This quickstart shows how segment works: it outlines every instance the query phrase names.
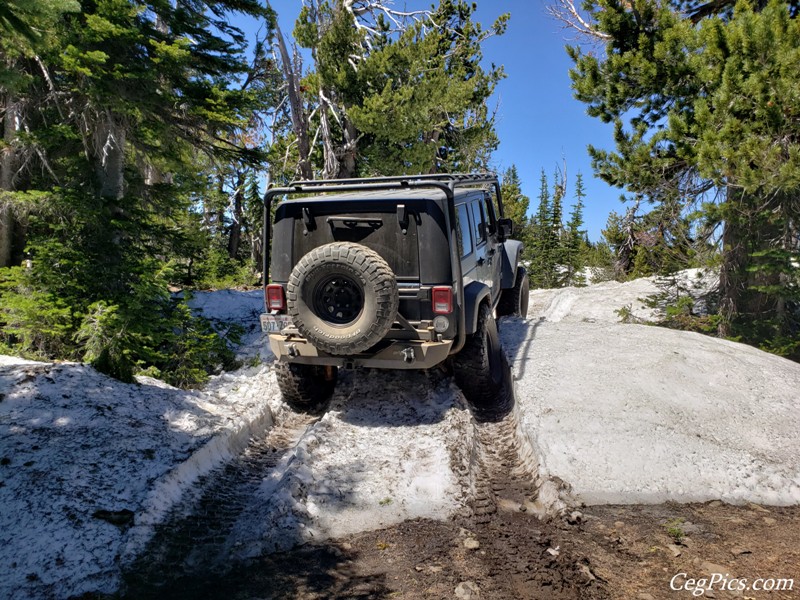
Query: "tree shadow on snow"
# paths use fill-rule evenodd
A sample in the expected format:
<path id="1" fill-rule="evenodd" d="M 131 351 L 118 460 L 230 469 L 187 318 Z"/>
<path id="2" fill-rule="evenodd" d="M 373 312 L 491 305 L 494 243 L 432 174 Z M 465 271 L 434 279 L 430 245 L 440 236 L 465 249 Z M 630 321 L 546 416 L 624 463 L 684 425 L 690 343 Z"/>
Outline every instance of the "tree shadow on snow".
<path id="1" fill-rule="evenodd" d="M 148 494 L 157 482 L 207 442 L 220 417 L 204 410 L 195 393 L 152 384 L 125 384 L 111 379 L 84 364 L 30 363 L 0 367 L 0 490 L 0 504 L 7 515 L 14 515 L 14 526 L 7 532 L 11 542 L 0 555 L 15 565 L 36 562 L 39 566 L 33 577 L 21 567 L 12 567 L 7 581 L 21 580 L 32 597 L 48 596 L 38 582 L 62 578 L 68 587 L 76 572 L 100 579 L 107 576 L 137 518 L 149 509 Z"/>

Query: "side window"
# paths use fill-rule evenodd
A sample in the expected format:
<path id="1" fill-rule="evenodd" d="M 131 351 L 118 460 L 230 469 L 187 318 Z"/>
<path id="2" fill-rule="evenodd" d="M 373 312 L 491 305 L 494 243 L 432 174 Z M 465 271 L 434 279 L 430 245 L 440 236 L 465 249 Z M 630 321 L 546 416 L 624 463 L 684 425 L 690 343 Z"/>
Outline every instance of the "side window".
<path id="1" fill-rule="evenodd" d="M 486 232 L 484 210 L 482 203 L 479 201 L 475 201 L 470 204 L 472 210 L 473 216 L 474 239 L 476 240 L 476 245 L 479 246 L 486 241 Z"/>
<path id="2" fill-rule="evenodd" d="M 457 230 L 459 233 L 459 239 L 461 247 L 461 254 L 463 258 L 471 253 L 473 249 L 472 236 L 472 230 L 468 213 L 468 208 L 466 204 L 462 204 L 457 207 L 457 219 L 458 223 Z"/>
<path id="3" fill-rule="evenodd" d="M 496 218 L 499 213 L 497 209 L 496 195 L 487 193 L 484 197 L 484 201 L 483 205 L 485 217 L 486 217 L 487 229 L 489 233 L 493 233 L 495 229 Z"/>

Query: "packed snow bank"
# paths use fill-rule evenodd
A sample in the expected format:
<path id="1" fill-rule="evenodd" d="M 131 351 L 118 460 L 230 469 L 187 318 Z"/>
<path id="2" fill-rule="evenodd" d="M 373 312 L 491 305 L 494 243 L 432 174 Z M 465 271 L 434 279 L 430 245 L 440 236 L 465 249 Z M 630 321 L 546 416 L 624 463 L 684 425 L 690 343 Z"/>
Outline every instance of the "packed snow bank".
<path id="1" fill-rule="evenodd" d="M 777 505 L 800 504 L 800 365 L 747 346 L 696 334 L 640 325 L 619 325 L 615 309 L 633 302 L 653 284 L 651 280 L 639 280 L 625 284 L 605 284 L 577 289 L 535 291 L 527 321 L 504 320 L 501 330 L 504 346 L 512 364 L 523 426 L 537 440 L 542 472 L 569 482 L 576 497 L 587 503 L 655 503 L 669 500 L 687 502 L 718 498 L 735 503 L 750 501 Z"/>
<path id="2" fill-rule="evenodd" d="M 250 370 L 246 385 L 227 376 L 215 379 L 205 392 L 185 392 L 148 378 L 130 386 L 105 377 L 86 365 L 35 363 L 3 357 L 0 372 L 0 597 L 6 598 L 64 598 L 90 591 L 113 592 L 118 584 L 120 555 L 126 545 L 140 548 L 157 520 L 198 476 L 234 456 L 248 440 L 254 427 L 264 428 L 271 422 L 265 399 L 277 393 L 268 367 Z"/>
<path id="3" fill-rule="evenodd" d="M 192 292 L 188 303 L 194 312 L 212 321 L 218 332 L 228 338 L 232 327 L 240 328 L 240 340 L 235 350 L 240 361 L 258 357 L 264 361 L 270 361 L 274 359 L 267 340 L 261 331 L 259 318 L 264 309 L 264 297 L 262 289 L 247 291 L 223 290 L 200 292 Z"/>
<path id="4" fill-rule="evenodd" d="M 308 428 L 290 454 L 269 474 L 233 529 L 225 556 L 230 552 L 237 558 L 254 557 L 266 552 L 287 549 L 299 543 L 343 536 L 352 533 L 377 529 L 414 518 L 445 519 L 464 509 L 469 497 L 469 472 L 475 432 L 469 413 L 459 401 L 460 395 L 447 379 L 436 373 L 363 371 L 343 375 L 329 409 L 321 419 Z"/>
<path id="5" fill-rule="evenodd" d="M 573 287 L 553 289 L 532 290 L 530 294 L 529 316 L 535 319 L 543 319 L 549 322 L 576 322 L 619 323 L 620 317 L 619 310 L 624 309 L 630 312 L 630 318 L 635 321 L 654 321 L 663 315 L 659 307 L 652 307 L 650 300 L 659 295 L 673 296 L 677 294 L 684 295 L 701 296 L 709 291 L 715 286 L 717 279 L 715 274 L 701 269 L 689 269 L 669 278 L 641 278 L 622 283 L 614 281 L 603 282 L 586 287 Z"/>

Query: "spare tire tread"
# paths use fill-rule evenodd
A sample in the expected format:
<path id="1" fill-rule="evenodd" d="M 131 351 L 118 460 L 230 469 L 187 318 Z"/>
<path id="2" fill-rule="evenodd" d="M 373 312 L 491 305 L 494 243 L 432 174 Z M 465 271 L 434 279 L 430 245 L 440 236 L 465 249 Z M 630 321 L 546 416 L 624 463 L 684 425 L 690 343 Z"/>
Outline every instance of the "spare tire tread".
<path id="1" fill-rule="evenodd" d="M 368 247 L 350 242 L 336 242 L 313 249 L 300 260 L 290 276 L 287 292 L 289 313 L 300 333 L 319 349 L 335 355 L 352 355 L 371 348 L 385 336 L 395 320 L 399 304 L 399 294 L 395 276 L 388 264 L 378 253 Z M 365 323 L 366 331 L 352 340 L 340 340 L 326 339 L 323 332 L 316 331 L 306 322 L 314 319 L 323 320 L 321 316 L 315 315 L 309 305 L 314 299 L 303 297 L 306 274 L 324 264 L 329 264 L 333 270 L 338 265 L 347 265 L 366 280 L 368 288 L 364 290 L 366 304 L 368 294 L 374 294 L 373 303 L 374 316 L 369 317 Z M 325 329 L 326 325 L 317 323 L 317 329 Z M 368 307 L 362 307 L 365 313 Z"/>

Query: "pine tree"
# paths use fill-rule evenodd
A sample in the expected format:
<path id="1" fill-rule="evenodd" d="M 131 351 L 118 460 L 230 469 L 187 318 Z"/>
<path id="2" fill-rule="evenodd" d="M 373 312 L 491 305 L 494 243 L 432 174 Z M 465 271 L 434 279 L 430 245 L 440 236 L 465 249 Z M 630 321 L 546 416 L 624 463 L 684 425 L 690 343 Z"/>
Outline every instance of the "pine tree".
<path id="1" fill-rule="evenodd" d="M 0 5 L 0 29 L 4 33 L 0 40 L 0 117 L 2 136 L 2 151 L 0 155 L 0 246 L 0 268 L 8 266 L 21 259 L 23 247 L 22 223 L 19 215 L 15 216 L 13 208 L 14 199 L 20 197 L 16 192 L 24 189 L 18 174 L 20 164 L 29 159 L 19 139 L 24 122 L 21 117 L 41 99 L 35 94 L 30 93 L 29 85 L 32 68 L 38 59 L 38 55 L 55 43 L 54 29 L 64 13 L 80 11 L 80 6 L 76 0 L 51 0 L 23 1 L 13 0 Z"/>
<path id="2" fill-rule="evenodd" d="M 550 204 L 550 211 L 548 228 L 550 256 L 552 263 L 552 273 L 549 287 L 561 287 L 564 282 L 565 274 L 563 270 L 566 264 L 566 260 L 564 248 L 563 223 L 563 200 L 566 193 L 566 173 L 556 169 L 554 176 L 554 185 L 553 194 Z"/>
<path id="3" fill-rule="evenodd" d="M 514 238 L 524 243 L 523 257 L 530 257 L 534 242 L 532 231 L 532 223 L 527 214 L 530 202 L 530 198 L 522 193 L 522 185 L 516 165 L 512 165 L 501 174 L 501 190 L 505 216 L 511 219 L 514 224 Z"/>
<path id="4" fill-rule="evenodd" d="M 585 265 L 585 249 L 587 232 L 581 228 L 584 224 L 583 213 L 585 192 L 582 174 L 578 172 L 575 183 L 575 202 L 566 229 L 565 248 L 564 257 L 567 270 L 566 279 L 566 284 L 580 286 L 586 283 L 581 271 Z"/>
<path id="5" fill-rule="evenodd" d="M 522 193 L 522 186 L 516 165 L 512 165 L 501 174 L 501 191 L 503 199 L 504 209 L 505 216 L 511 219 L 514 223 L 515 231 L 524 231 L 528 222 L 528 218 L 527 214 L 530 201 L 528 197 Z"/>
<path id="6" fill-rule="evenodd" d="M 410 173 L 486 170 L 490 153 L 498 143 L 487 102 L 499 80 L 504 76 L 502 68 L 481 66 L 481 46 L 488 37 L 504 33 L 507 16 L 502 16 L 487 30 L 473 19 L 474 6 L 462 0 L 441 0 L 429 10 L 401 12 L 392 9 L 389 2 L 376 1 L 363 10 L 353 10 L 351 2 L 312 0 L 303 7 L 294 34 L 298 44 L 310 50 L 313 63 L 310 72 L 303 75 L 281 35 L 277 40 L 289 97 L 291 129 L 277 143 L 287 154 L 296 152 L 296 168 L 304 178 L 320 175 L 325 178 Z"/>
<path id="7" fill-rule="evenodd" d="M 82 3 L 83 12 L 65 15 L 55 23 L 51 41 L 19 64 L 26 96 L 37 100 L 14 115 L 24 125 L 25 135 L 15 135 L 14 142 L 27 161 L 17 171 L 17 195 L 12 197 L 15 210 L 27 211 L 27 248 L 33 263 L 29 269 L 11 268 L 0 273 L 0 342 L 39 356 L 89 360 L 115 376 L 129 378 L 134 370 L 146 366 L 169 369 L 168 349 L 186 341 L 181 329 L 188 323 L 185 304 L 171 300 L 166 287 L 174 275 L 174 263 L 166 260 L 184 251 L 197 252 L 207 240 L 200 221 L 191 213 L 198 197 L 205 197 L 216 183 L 207 173 L 209 163 L 229 159 L 256 166 L 262 158 L 260 150 L 235 135 L 250 123 L 254 111 L 263 100 L 257 92 L 237 85 L 248 69 L 242 33 L 229 24 L 227 17 L 234 9 L 270 18 L 255 0 L 213 0 L 184 3 L 95 0 Z M 208 359 L 209 368 L 220 361 Z"/>
<path id="8" fill-rule="evenodd" d="M 540 188 L 537 211 L 532 220 L 531 231 L 532 241 L 530 251 L 527 257 L 530 265 L 529 272 L 530 285 L 534 288 L 547 288 L 553 285 L 555 261 L 554 260 L 552 228 L 552 206 L 548 181 L 543 169 L 540 176 Z"/>
<path id="9" fill-rule="evenodd" d="M 798 323 L 797 232 L 798 208 L 793 199 L 800 188 L 800 131 L 789 99 L 798 95 L 800 30 L 795 7 L 774 0 L 752 6 L 743 2 L 732 12 L 729 3 L 709 3 L 684 13 L 656 0 L 637 0 L 632 4 L 598 3 L 591 8 L 592 31 L 606 39 L 607 51 L 601 56 L 570 48 L 576 66 L 571 73 L 577 97 L 588 104 L 588 114 L 615 124 L 616 151 L 590 150 L 599 177 L 659 206 L 674 205 L 661 214 L 677 223 L 691 211 L 698 202 L 714 199 L 702 205 L 703 220 L 721 227 L 720 335 L 757 330 L 753 338 L 781 340 L 796 333 Z"/>

